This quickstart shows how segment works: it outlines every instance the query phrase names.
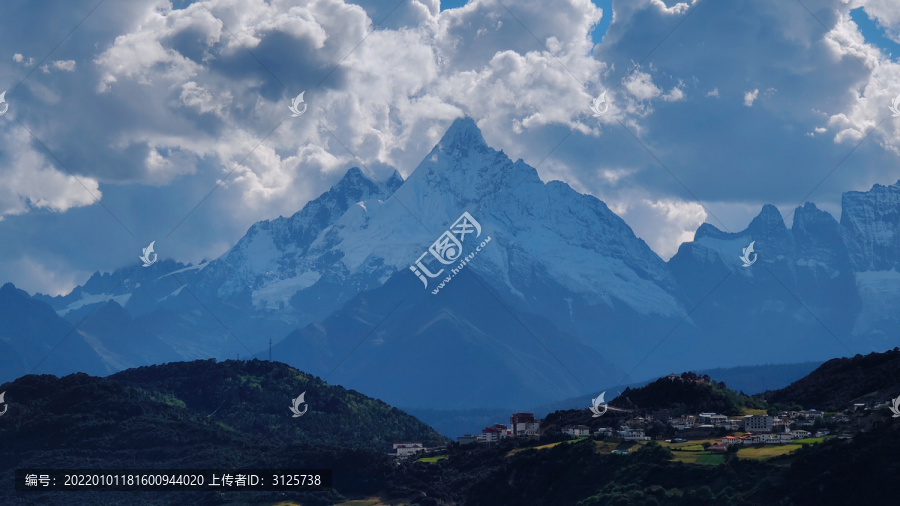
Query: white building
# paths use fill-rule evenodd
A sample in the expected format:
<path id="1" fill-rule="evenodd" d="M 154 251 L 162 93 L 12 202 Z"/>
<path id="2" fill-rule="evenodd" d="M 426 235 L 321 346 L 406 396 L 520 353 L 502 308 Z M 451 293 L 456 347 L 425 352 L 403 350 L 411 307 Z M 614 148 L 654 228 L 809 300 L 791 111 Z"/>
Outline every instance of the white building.
<path id="1" fill-rule="evenodd" d="M 475 435 L 471 435 L 467 434 L 468 435 L 460 436 L 457 438 L 457 442 L 461 445 L 471 444 L 477 442 L 479 438 Z"/>
<path id="2" fill-rule="evenodd" d="M 627 441 L 643 441 L 650 440 L 650 438 L 645 436 L 645 433 L 643 429 L 634 428 L 630 429 L 624 429 L 619 431 L 618 433 L 620 437 Z"/>
<path id="3" fill-rule="evenodd" d="M 541 420 L 536 420 L 532 422 L 525 422 L 525 429 L 524 436 L 540 436 L 541 432 Z"/>
<path id="4" fill-rule="evenodd" d="M 764 434 L 763 436 L 767 444 L 779 444 L 788 443 L 792 441 L 793 437 L 791 433 L 787 432 L 780 432 L 782 433 Z"/>
<path id="5" fill-rule="evenodd" d="M 745 436 L 741 440 L 743 445 L 748 445 L 760 443 L 765 443 L 768 439 L 762 434 L 753 434 Z"/>
<path id="6" fill-rule="evenodd" d="M 393 447 L 396 452 L 396 457 L 406 457 L 408 456 L 424 450 L 425 449 L 422 443 L 394 443 Z"/>
<path id="7" fill-rule="evenodd" d="M 515 413 L 511 416 L 509 426 L 511 435 L 516 437 L 527 436 L 540 436 L 540 430 L 541 420 L 535 419 L 532 413 Z"/>
<path id="8" fill-rule="evenodd" d="M 563 428 L 563 432 L 571 436 L 578 437 L 587 436 L 591 433 L 589 427 L 582 425 L 577 425 L 573 426 L 567 426 Z"/>
<path id="9" fill-rule="evenodd" d="M 482 443 L 495 443 L 499 441 L 499 436 L 495 433 L 483 433 L 476 436 L 477 442 Z"/>
<path id="10" fill-rule="evenodd" d="M 728 420 L 727 416 L 714 413 L 699 413 L 699 419 L 701 424 L 707 424 L 715 426 L 720 426 L 726 423 Z"/>
<path id="11" fill-rule="evenodd" d="M 772 416 L 764 415 L 747 415 L 744 419 L 744 432 L 772 432 L 774 420 Z"/>
<path id="12" fill-rule="evenodd" d="M 512 430 L 501 424 L 495 424 L 494 426 L 488 427 L 482 430 L 482 434 L 477 437 L 479 442 L 490 443 L 495 443 L 504 438 L 512 436 Z"/>
<path id="13" fill-rule="evenodd" d="M 736 444 L 740 444 L 742 443 L 741 439 L 737 438 L 733 436 L 724 436 L 721 441 L 723 445 L 728 446 Z"/>
<path id="14" fill-rule="evenodd" d="M 677 430 L 685 430 L 693 428 L 697 420 L 694 416 L 688 415 L 684 415 L 677 418 L 670 419 L 668 423 L 672 427 Z"/>
<path id="15" fill-rule="evenodd" d="M 799 417 L 808 420 L 814 420 L 817 418 L 823 418 L 824 412 L 819 411 L 815 409 L 805 410 L 799 412 Z"/>

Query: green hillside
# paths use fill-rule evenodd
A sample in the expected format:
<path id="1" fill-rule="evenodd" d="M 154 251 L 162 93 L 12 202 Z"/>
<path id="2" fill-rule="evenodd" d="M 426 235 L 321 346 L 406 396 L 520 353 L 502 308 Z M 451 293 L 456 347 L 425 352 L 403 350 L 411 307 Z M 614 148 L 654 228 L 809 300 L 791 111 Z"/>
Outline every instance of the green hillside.
<path id="1" fill-rule="evenodd" d="M 808 409 L 812 408 L 829 411 L 844 410 L 856 402 L 883 402 L 900 394 L 900 347 L 883 353 L 873 353 L 846 358 L 830 359 L 805 377 L 782 389 L 766 392 L 763 396 L 768 402 L 786 405 L 796 404 Z"/>
<path id="2" fill-rule="evenodd" d="M 900 423 L 887 408 L 858 412 L 838 429 L 850 438 L 833 437 L 803 440 L 784 446 L 761 445 L 715 455 L 703 450 L 702 442 L 715 442 L 715 438 L 678 444 L 661 441 L 630 442 L 567 437 L 558 430 L 568 423 L 615 426 L 639 414 L 665 412 L 671 415 L 711 411 L 727 414 L 772 407 L 760 398 L 739 394 L 706 377 L 691 373 L 659 379 L 640 388 L 627 389 L 609 404 L 619 408 L 595 419 L 587 408 L 553 412 L 545 418 L 541 439 L 509 438 L 495 444 L 449 445 L 443 454 L 400 462 L 387 455 L 391 442 L 419 441 L 431 446 L 448 443 L 416 418 L 360 393 L 326 383 L 281 363 L 255 361 L 199 361 L 138 368 L 103 379 L 80 374 L 63 377 L 29 375 L 2 386 L 9 410 L 0 420 L 0 501 L 4 504 L 154 504 L 370 505 L 473 506 L 487 505 L 674 506 L 792 506 L 844 504 L 893 504 L 895 478 L 900 475 Z M 142 492 L 14 493 L 12 480 L 15 468 L 103 468 L 325 468 L 333 471 L 334 490 L 326 492 L 226 492 Z M 890 390 L 897 370 L 896 351 L 829 362 L 864 385 L 848 395 L 864 398 L 882 396 Z M 811 375 L 788 388 L 805 395 L 823 395 L 815 389 L 827 388 L 825 378 Z M 309 409 L 302 417 L 292 418 L 288 407 L 302 391 Z M 665 438 L 666 425 L 656 419 L 647 434 Z"/>
<path id="3" fill-rule="evenodd" d="M 35 501 L 50 504 L 114 504 L 146 498 L 149 504 L 183 504 L 203 499 L 205 493 L 189 492 L 162 494 L 105 492 L 87 493 L 14 494 L 13 479 L 15 468 L 283 468 L 332 468 L 335 493 L 294 494 L 306 504 L 331 504 L 345 494 L 370 493 L 383 487 L 383 479 L 393 464 L 387 454 L 392 442 L 415 441 L 433 445 L 445 442 L 441 436 L 420 421 L 388 405 L 354 391 L 334 386 L 283 364 L 255 360 L 218 362 L 210 360 L 159 365 L 128 370 L 103 379 L 79 373 L 61 378 L 48 375 L 28 375 L 0 387 L 5 392 L 9 411 L 0 420 L 0 502 Z M 308 410 L 302 417 L 291 417 L 291 400 L 304 391 Z M 255 492 L 252 501 L 285 499 L 284 494 Z"/>
<path id="4" fill-rule="evenodd" d="M 729 390 L 725 383 L 717 382 L 706 375 L 701 376 L 691 372 L 687 372 L 677 377 L 664 377 L 639 388 L 634 389 L 628 388 L 609 404 L 619 407 L 644 411 L 668 410 L 671 416 L 704 412 L 713 412 L 733 416 L 740 415 L 744 408 L 761 409 L 765 406 L 758 399 Z"/>

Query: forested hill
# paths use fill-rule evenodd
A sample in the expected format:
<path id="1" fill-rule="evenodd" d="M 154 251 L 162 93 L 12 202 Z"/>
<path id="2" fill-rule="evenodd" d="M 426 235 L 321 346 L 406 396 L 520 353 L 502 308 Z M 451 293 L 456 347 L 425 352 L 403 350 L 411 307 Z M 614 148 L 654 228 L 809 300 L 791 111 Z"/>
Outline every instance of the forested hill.
<path id="1" fill-rule="evenodd" d="M 289 469 L 306 468 L 333 469 L 335 494 L 369 493 L 382 487 L 383 476 L 391 469 L 390 443 L 412 441 L 433 445 L 444 443 L 444 438 L 417 419 L 382 402 L 313 377 L 281 363 L 255 360 L 215 362 L 211 360 L 167 364 L 127 370 L 102 379 L 79 373 L 60 378 L 50 375 L 28 375 L 0 386 L 9 410 L 0 419 L 0 504 L 14 504 L 13 474 L 16 468 L 126 468 L 137 469 L 164 468 L 270 468 Z M 106 492 L 96 494 L 56 492 L 61 497 L 28 498 L 49 503 L 65 499 L 68 504 L 100 504 L 94 500 L 123 500 L 135 496 Z M 183 504 L 193 492 L 154 498 L 155 504 Z M 306 412 L 298 418 L 291 415 L 292 400 L 304 392 Z M 315 503 L 332 504 L 340 495 L 321 497 Z"/>
<path id="2" fill-rule="evenodd" d="M 673 416 L 703 412 L 712 412 L 733 416 L 741 414 L 743 407 L 761 407 L 759 401 L 748 396 L 730 390 L 725 383 L 713 380 L 707 375 L 699 375 L 692 372 L 686 372 L 678 376 L 663 377 L 642 387 L 634 389 L 627 388 L 609 404 L 617 407 L 642 411 L 669 410 Z"/>
<path id="3" fill-rule="evenodd" d="M 559 427 L 575 424 L 586 425 L 593 430 L 600 426 L 614 426 L 623 420 L 632 417 L 665 412 L 665 417 L 675 417 L 683 415 L 691 415 L 703 412 L 711 412 L 733 416 L 741 414 L 745 408 L 765 409 L 766 405 L 761 399 L 735 392 L 729 389 L 725 383 L 713 381 L 708 375 L 701 375 L 691 372 L 686 372 L 678 376 L 663 377 L 638 388 L 627 388 L 608 403 L 612 408 L 602 418 L 595 418 L 589 409 L 559 410 L 545 416 L 544 428 Z"/>
<path id="4" fill-rule="evenodd" d="M 782 389 L 767 392 L 762 395 L 769 403 L 796 404 L 808 409 L 812 408 L 831 411 L 845 409 L 857 402 L 884 402 L 900 394 L 900 349 L 895 348 L 882 353 L 873 353 L 846 358 L 838 358 L 827 361 L 807 376 Z"/>
<path id="5" fill-rule="evenodd" d="M 240 431 L 252 432 L 278 441 L 329 444 L 341 447 L 364 448 L 388 452 L 395 441 L 415 441 L 435 446 L 446 440 L 426 424 L 398 409 L 353 390 L 327 384 L 322 380 L 281 363 L 256 360 L 219 362 L 209 361 L 178 362 L 126 370 L 108 377 L 112 381 L 145 391 L 157 397 L 171 396 L 170 402 L 183 403 L 186 409 L 199 416 L 224 423 Z M 304 392 L 308 410 L 302 417 L 293 418 L 290 409 L 292 400 Z"/>

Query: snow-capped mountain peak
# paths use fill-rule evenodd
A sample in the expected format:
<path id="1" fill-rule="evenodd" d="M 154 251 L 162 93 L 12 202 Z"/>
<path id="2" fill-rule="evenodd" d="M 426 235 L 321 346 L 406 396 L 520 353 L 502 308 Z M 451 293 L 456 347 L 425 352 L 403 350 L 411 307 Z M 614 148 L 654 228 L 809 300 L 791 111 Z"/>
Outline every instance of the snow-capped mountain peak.
<path id="1" fill-rule="evenodd" d="M 201 282 L 217 292 L 220 297 L 228 298 L 249 288 L 254 294 L 254 302 L 262 307 L 275 308 L 284 306 L 295 291 L 312 286 L 322 275 L 303 262 L 304 255 L 324 230 L 360 202 L 372 199 L 385 199 L 404 181 L 397 171 L 383 184 L 366 176 L 359 168 L 352 167 L 334 187 L 309 203 L 292 216 L 261 221 L 251 226 L 246 235 L 229 251 L 205 270 Z"/>
<path id="2" fill-rule="evenodd" d="M 318 259 L 340 258 L 329 271 L 366 280 L 368 287 L 382 282 L 395 272 L 406 269 L 464 212 L 469 212 L 495 242 L 481 254 L 470 268 L 522 298 L 534 298 L 526 294 L 545 281 L 534 278 L 537 271 L 594 304 L 623 303 L 642 313 L 678 314 L 681 309 L 673 293 L 675 284 L 661 259 L 597 198 L 577 193 L 563 182 L 542 183 L 536 170 L 520 160 L 513 163 L 505 154 L 487 146 L 473 119 L 464 118 L 456 120 L 442 139 L 401 186 L 383 202 L 369 201 L 349 209 L 315 240 L 308 253 Z M 309 259 L 306 264 L 321 264 L 320 260 Z"/>
<path id="3" fill-rule="evenodd" d="M 855 270 L 859 272 L 896 269 L 900 271 L 900 180 L 893 185 L 887 186 L 876 184 L 867 192 L 850 191 L 843 194 L 841 224 L 845 234 L 845 241 Z"/>

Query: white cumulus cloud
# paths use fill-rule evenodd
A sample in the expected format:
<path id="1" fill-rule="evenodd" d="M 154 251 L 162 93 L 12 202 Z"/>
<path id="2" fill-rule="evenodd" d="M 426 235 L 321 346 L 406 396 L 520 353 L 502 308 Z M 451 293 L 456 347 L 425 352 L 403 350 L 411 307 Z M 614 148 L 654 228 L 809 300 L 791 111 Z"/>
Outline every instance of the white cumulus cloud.
<path id="1" fill-rule="evenodd" d="M 744 106 L 751 107 L 759 95 L 759 89 L 755 89 L 744 94 Z"/>

